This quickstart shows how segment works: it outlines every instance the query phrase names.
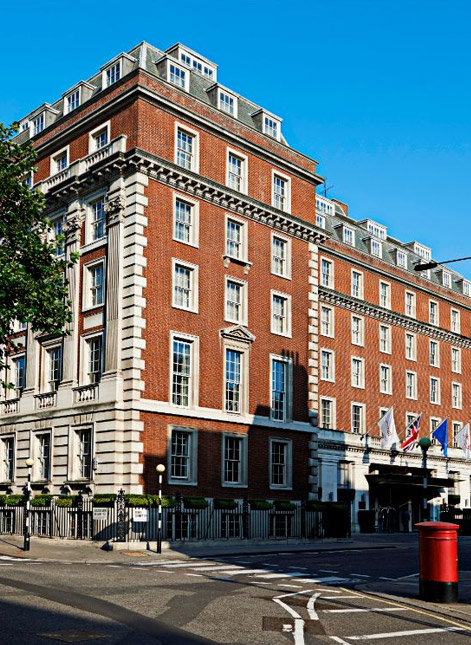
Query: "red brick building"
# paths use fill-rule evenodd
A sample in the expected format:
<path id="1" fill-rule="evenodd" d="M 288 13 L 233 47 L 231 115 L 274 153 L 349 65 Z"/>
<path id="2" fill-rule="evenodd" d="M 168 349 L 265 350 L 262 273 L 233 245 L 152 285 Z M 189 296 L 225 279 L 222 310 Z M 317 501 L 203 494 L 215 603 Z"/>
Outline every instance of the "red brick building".
<path id="1" fill-rule="evenodd" d="M 25 351 L 12 359 L 17 388 L 2 404 L 2 434 L 5 468 L 0 480 L 5 488 L 18 488 L 25 480 L 24 458 L 33 455 L 33 487 L 54 492 L 87 488 L 92 492 L 156 492 L 156 464 L 166 464 L 166 494 L 305 500 L 309 493 L 309 444 L 312 428 L 308 411 L 308 341 L 313 283 L 309 267 L 325 234 L 315 223 L 316 163 L 290 148 L 282 136 L 282 119 L 217 83 L 217 66 L 179 44 L 164 53 L 144 43 L 106 64 L 96 76 L 69 89 L 54 105 L 44 104 L 21 122 L 20 142 L 32 138 L 39 155 L 38 170 L 31 181 L 47 196 L 48 212 L 56 231 L 66 233 L 65 252 L 79 251 L 80 263 L 68 272 L 75 320 L 66 339 L 34 338 L 29 329 L 23 330 Z"/>
<path id="2" fill-rule="evenodd" d="M 406 453 L 395 445 L 393 451 L 381 449 L 378 421 L 391 406 L 400 440 L 406 439 L 408 426 L 421 413 L 421 436 L 430 436 L 443 419 L 448 418 L 449 434 L 448 460 L 443 459 L 440 445 L 433 445 L 428 454 L 428 515 L 438 519 L 440 508 L 448 502 L 448 492 L 460 496 L 461 507 L 470 506 L 469 467 L 455 441 L 456 435 L 469 419 L 471 396 L 466 377 L 471 368 L 471 328 L 470 283 L 444 265 L 418 274 L 413 265 L 431 260 L 431 250 L 417 242 L 404 244 L 389 236 L 386 227 L 370 220 L 356 221 L 349 217 L 347 207 L 341 203 L 317 197 L 318 223 L 332 234 L 319 253 L 319 429 L 316 448 L 318 459 L 320 496 L 322 500 L 352 499 L 354 524 L 361 509 L 394 509 L 388 513 L 395 529 L 399 528 L 401 513 L 408 511 L 411 523 L 423 517 L 422 456 L 419 448 Z M 352 496 L 345 492 L 344 488 L 356 490 Z"/>

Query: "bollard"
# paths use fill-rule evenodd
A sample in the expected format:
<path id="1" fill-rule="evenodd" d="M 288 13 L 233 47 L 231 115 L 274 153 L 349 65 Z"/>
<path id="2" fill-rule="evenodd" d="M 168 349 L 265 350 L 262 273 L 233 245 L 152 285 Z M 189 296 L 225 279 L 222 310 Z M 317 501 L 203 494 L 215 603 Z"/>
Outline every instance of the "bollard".
<path id="1" fill-rule="evenodd" d="M 458 525 L 444 522 L 423 522 L 415 525 L 418 529 L 419 533 L 420 585 L 419 596 L 422 600 L 446 603 L 453 603 L 458 601 L 458 574 L 457 535 Z"/>

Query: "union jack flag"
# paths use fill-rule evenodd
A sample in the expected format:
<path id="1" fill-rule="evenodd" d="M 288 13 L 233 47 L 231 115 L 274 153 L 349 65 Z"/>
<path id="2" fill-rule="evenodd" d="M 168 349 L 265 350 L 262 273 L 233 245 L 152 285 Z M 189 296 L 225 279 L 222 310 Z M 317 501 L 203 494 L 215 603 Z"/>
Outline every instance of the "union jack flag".
<path id="1" fill-rule="evenodd" d="M 407 427 L 408 432 L 406 432 L 407 435 L 405 439 L 401 444 L 401 448 L 404 452 L 408 452 L 412 450 L 416 447 L 420 429 L 421 414 Z"/>

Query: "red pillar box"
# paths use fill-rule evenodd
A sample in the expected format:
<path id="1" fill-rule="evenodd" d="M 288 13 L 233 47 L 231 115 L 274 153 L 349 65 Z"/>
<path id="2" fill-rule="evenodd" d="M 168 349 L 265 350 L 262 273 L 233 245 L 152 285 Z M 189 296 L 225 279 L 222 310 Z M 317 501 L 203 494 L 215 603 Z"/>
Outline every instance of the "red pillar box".
<path id="1" fill-rule="evenodd" d="M 419 531 L 420 586 L 419 597 L 424 600 L 435 602 L 452 603 L 458 601 L 458 568 L 457 535 L 458 525 L 444 522 L 423 522 L 415 525 Z"/>

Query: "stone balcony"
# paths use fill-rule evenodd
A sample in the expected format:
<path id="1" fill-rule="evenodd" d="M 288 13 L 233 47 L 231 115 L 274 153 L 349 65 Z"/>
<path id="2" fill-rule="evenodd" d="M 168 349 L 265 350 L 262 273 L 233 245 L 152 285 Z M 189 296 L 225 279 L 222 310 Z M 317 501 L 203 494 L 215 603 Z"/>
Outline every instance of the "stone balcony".
<path id="1" fill-rule="evenodd" d="M 34 188 L 38 188 L 43 194 L 47 194 L 53 188 L 63 182 L 70 179 L 77 178 L 88 171 L 91 167 L 116 153 L 126 153 L 126 143 L 127 139 L 126 135 L 120 135 L 98 150 L 95 151 L 83 158 L 75 161 L 67 168 L 34 185 Z"/>

